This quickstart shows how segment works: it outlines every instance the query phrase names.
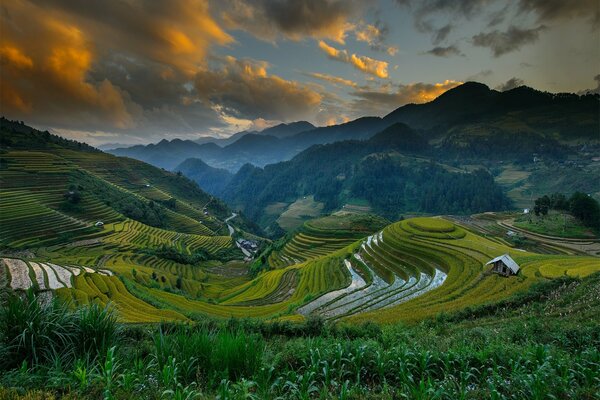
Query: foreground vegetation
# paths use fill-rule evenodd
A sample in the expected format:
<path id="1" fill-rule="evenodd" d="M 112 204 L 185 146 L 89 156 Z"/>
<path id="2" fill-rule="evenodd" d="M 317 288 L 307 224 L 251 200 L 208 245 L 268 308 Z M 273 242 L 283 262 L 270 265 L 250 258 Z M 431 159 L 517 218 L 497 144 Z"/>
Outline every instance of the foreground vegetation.
<path id="1" fill-rule="evenodd" d="M 504 301 L 452 314 L 443 314 L 415 325 L 331 325 L 314 318 L 302 324 L 270 323 L 234 319 L 223 321 L 205 319 L 183 325 L 165 324 L 149 326 L 119 325 L 109 310 L 93 306 L 73 312 L 57 303 L 39 305 L 34 296 L 13 297 L 0 315 L 0 342 L 1 360 L 0 397 L 11 399 L 75 398 L 82 399 L 192 399 L 196 398 L 247 399 L 289 398 L 294 399 L 330 398 L 355 399 L 371 398 L 452 399 L 508 398 L 529 399 L 565 398 L 594 399 L 600 389 L 600 331 L 597 316 L 600 309 L 600 275 L 596 274 L 582 280 L 564 278 L 532 286 L 528 291 Z"/>

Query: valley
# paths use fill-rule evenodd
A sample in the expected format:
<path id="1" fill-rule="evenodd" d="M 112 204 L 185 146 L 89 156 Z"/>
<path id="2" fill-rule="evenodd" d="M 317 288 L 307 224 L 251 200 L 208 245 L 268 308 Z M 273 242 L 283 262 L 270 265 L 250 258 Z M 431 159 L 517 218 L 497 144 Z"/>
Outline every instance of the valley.
<path id="1" fill-rule="evenodd" d="M 594 143 L 564 159 L 547 153 L 525 161 L 509 151 L 506 160 L 483 157 L 445 157 L 427 133 L 399 122 L 361 138 L 311 146 L 286 160 L 261 167 L 245 163 L 235 174 L 192 158 L 170 171 L 130 158 L 117 156 L 2 118 L 3 147 L 0 153 L 0 301 L 9 305 L 0 318 L 34 318 L 20 313 L 42 306 L 44 313 L 76 316 L 88 312 L 107 324 L 124 327 L 128 338 L 139 335 L 157 358 L 164 340 L 205 340 L 224 347 L 220 340 L 271 340 L 271 332 L 292 347 L 295 340 L 334 340 L 331 335 L 354 337 L 361 344 L 373 329 L 378 335 L 419 334 L 425 325 L 476 332 L 473 317 L 492 330 L 501 318 L 518 319 L 504 315 L 521 312 L 519 301 L 547 302 L 558 285 L 593 287 L 600 271 L 600 240 L 598 236 L 598 181 L 593 179 L 600 167 L 593 159 Z M 217 391 L 236 394 L 238 389 L 222 389 L 223 382 L 240 382 L 243 376 L 259 378 L 252 366 L 240 375 L 211 375 L 205 385 L 211 396 Z M 597 319 L 586 317 L 598 309 L 597 299 L 580 309 L 582 322 L 573 322 L 575 329 L 597 329 Z M 518 269 L 504 277 L 490 263 L 506 256 Z M 370 367 L 363 367 L 352 380 L 357 391 L 370 386 L 358 382 Z M 1 351 L 22 351 L 23 344 L 14 340 Z M 223 371 L 221 355 L 207 374 Z M 289 394 L 287 388 L 265 389 L 267 398 L 276 392 Z M 115 345 L 96 357 L 109 360 Z M 582 383 L 575 386 L 585 392 L 595 384 Z M 297 137 L 292 130 L 277 141 Z M 182 373 L 177 379 L 193 382 Z M 39 363 L 26 357 L 23 362 Z M 334 136 L 344 131 L 337 127 Z"/>

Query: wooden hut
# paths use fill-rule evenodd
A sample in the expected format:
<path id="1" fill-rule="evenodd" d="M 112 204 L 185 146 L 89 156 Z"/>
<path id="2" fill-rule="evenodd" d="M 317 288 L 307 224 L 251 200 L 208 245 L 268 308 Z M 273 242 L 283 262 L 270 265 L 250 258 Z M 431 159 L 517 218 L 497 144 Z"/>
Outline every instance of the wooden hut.
<path id="1" fill-rule="evenodd" d="M 486 265 L 492 265 L 492 271 L 501 275 L 506 276 L 517 275 L 520 269 L 519 265 L 507 254 L 504 254 L 493 259 L 489 261 Z"/>

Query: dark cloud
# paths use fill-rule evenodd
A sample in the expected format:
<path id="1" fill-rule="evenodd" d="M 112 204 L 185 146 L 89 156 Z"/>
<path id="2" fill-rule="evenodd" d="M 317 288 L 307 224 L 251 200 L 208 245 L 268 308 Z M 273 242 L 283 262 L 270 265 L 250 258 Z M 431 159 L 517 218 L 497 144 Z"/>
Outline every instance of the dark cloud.
<path id="1" fill-rule="evenodd" d="M 434 30 L 434 34 L 432 40 L 434 44 L 438 44 L 444 41 L 448 36 L 453 28 L 452 24 L 448 24 L 436 30 Z"/>
<path id="2" fill-rule="evenodd" d="M 415 27 L 421 32 L 432 34 L 432 42 L 435 46 L 445 40 L 454 28 L 452 24 L 448 23 L 440 27 L 436 27 L 431 20 L 431 17 L 437 14 L 453 17 L 453 19 L 464 18 L 469 19 L 481 13 L 484 7 L 494 0 L 399 0 L 395 0 L 399 5 L 407 7 L 413 12 L 415 23 Z"/>
<path id="3" fill-rule="evenodd" d="M 495 58 L 511 52 L 518 50 L 525 45 L 533 43 L 538 40 L 540 32 L 546 29 L 545 25 L 541 25 L 536 28 L 528 29 L 521 29 L 514 26 L 510 26 L 507 31 L 503 32 L 496 30 L 486 33 L 481 33 L 472 37 L 473 45 L 480 47 L 485 47 L 490 48 Z"/>
<path id="4" fill-rule="evenodd" d="M 565 20 L 577 18 L 589 19 L 594 29 L 597 29 L 600 25 L 600 2 L 597 0 L 576 0 L 572 1 L 556 0 L 519 0 L 519 8 L 521 12 L 534 12 L 538 17 L 539 21 L 548 22 L 546 21 Z"/>
<path id="5" fill-rule="evenodd" d="M 487 70 L 483 70 L 475 74 L 471 75 L 466 78 L 465 77 L 465 82 L 473 81 L 478 82 L 480 82 L 488 78 L 492 75 L 493 75 L 493 71 L 488 69 Z"/>
<path id="6" fill-rule="evenodd" d="M 525 84 L 524 80 L 523 80 L 519 78 L 513 77 L 506 82 L 502 84 L 495 87 L 496 90 L 504 92 L 524 85 Z"/>
<path id="7" fill-rule="evenodd" d="M 578 92 L 579 95 L 588 94 L 600 94 L 600 74 L 597 74 L 594 78 L 594 79 L 596 82 L 596 87 L 594 88 L 583 90 Z"/>
<path id="8" fill-rule="evenodd" d="M 300 40 L 306 37 L 331 39 L 342 43 L 346 34 L 353 26 L 348 22 L 365 3 L 357 0 L 254 0 L 250 1 L 240 0 L 221 0 L 212 2 L 221 10 L 221 15 L 227 26 L 231 28 L 245 30 L 262 39 L 273 41 L 282 36 L 294 40 Z"/>
<path id="9" fill-rule="evenodd" d="M 470 18 L 480 13 L 481 9 L 493 2 L 490 0 L 396 0 L 400 5 L 409 6 L 414 11 L 416 15 L 422 18 L 434 13 L 440 13 L 459 14 L 464 16 Z"/>
<path id="10" fill-rule="evenodd" d="M 222 112 L 233 117 L 250 119 L 261 118 L 285 121 L 310 118 L 320 104 L 322 96 L 310 87 L 286 80 L 274 75 L 267 75 L 268 64 L 264 62 L 251 60 L 239 60 L 232 57 L 227 57 L 222 60 L 221 68 L 211 70 L 204 70 L 197 73 L 195 80 L 195 87 L 198 95 L 202 102 L 212 107 L 218 108 Z"/>
<path id="11" fill-rule="evenodd" d="M 439 57 L 448 57 L 462 55 L 462 54 L 459 48 L 455 45 L 449 45 L 451 46 L 443 47 L 437 46 L 426 52 L 426 54 L 430 54 Z"/>

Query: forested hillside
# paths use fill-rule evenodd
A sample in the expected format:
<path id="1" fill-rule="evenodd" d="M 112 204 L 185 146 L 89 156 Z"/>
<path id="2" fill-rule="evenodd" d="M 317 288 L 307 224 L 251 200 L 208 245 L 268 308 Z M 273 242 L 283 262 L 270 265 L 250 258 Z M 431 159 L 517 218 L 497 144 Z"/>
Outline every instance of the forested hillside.
<path id="1" fill-rule="evenodd" d="M 349 197 L 367 199 L 376 212 L 390 219 L 396 219 L 404 212 L 449 213 L 470 213 L 488 210 L 503 210 L 511 204 L 489 174 L 482 170 L 466 173 L 432 161 L 428 157 L 435 151 L 420 134 L 402 124 L 395 124 L 366 141 L 347 141 L 314 146 L 300 154 L 290 161 L 267 166 L 263 169 L 248 165 L 244 166 L 231 180 L 222 193 L 222 197 L 233 206 L 242 208 L 249 217 L 260 220 L 267 205 L 274 202 L 283 202 L 303 196 L 314 194 L 315 200 L 324 203 L 326 211 L 340 208 Z"/>

